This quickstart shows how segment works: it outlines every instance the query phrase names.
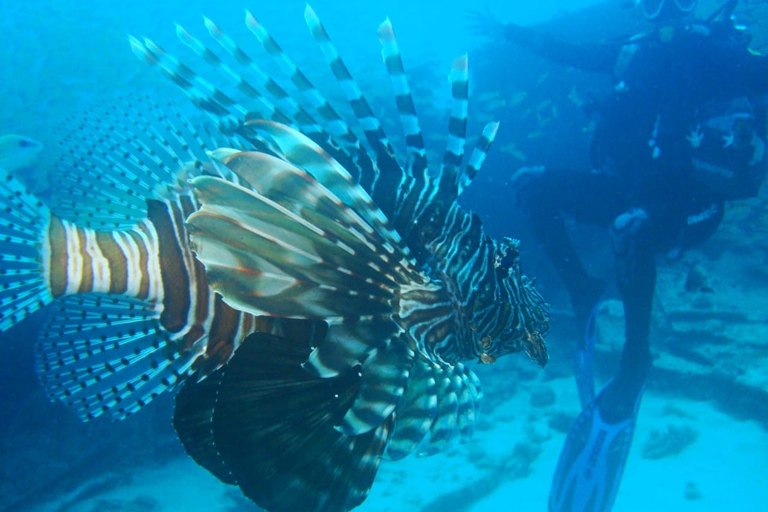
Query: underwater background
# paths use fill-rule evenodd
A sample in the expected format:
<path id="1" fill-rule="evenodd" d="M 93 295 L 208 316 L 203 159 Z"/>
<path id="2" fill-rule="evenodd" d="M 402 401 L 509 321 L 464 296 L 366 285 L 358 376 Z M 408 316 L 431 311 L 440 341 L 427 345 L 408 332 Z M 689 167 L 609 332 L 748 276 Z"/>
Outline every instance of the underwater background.
<path id="1" fill-rule="evenodd" d="M 387 15 L 393 23 L 425 133 L 443 134 L 451 97 L 447 77 L 453 58 L 465 52 L 470 56 L 470 134 L 492 119 L 502 123 L 482 172 L 462 197 L 462 205 L 478 213 L 491 236 L 521 238 L 525 273 L 538 277 L 539 289 L 551 305 L 550 362 L 543 371 L 522 357 L 505 358 L 492 366 L 472 366 L 483 381 L 485 395 L 475 438 L 438 455 L 383 463 L 370 497 L 357 509 L 363 512 L 480 512 L 502 510 L 545 511 L 550 482 L 566 434 L 580 407 L 572 375 L 575 325 L 563 286 L 542 253 L 515 202 L 509 178 L 522 165 L 588 166 L 588 143 L 591 121 L 581 108 L 593 93 L 610 86 L 607 79 L 552 64 L 531 55 L 479 39 L 466 29 L 467 10 L 487 8 L 501 20 L 542 27 L 569 40 L 587 42 L 635 33 L 644 27 L 639 15 L 620 1 L 568 0 L 531 2 L 438 0 L 363 2 L 316 0 L 311 3 L 383 122 L 394 122 L 390 84 L 381 61 L 376 28 Z M 640 412 L 634 442 L 614 511 L 763 511 L 768 501 L 768 213 L 765 190 L 759 198 L 733 203 L 720 230 L 708 241 L 673 264 L 661 263 L 652 332 L 654 367 Z M 188 55 L 174 36 L 174 22 L 202 34 L 202 15 L 210 17 L 240 42 L 250 40 L 242 21 L 244 7 L 253 11 L 285 49 L 327 91 L 334 82 L 302 19 L 303 1 L 245 2 L 239 0 L 131 1 L 6 0 L 0 20 L 0 135 L 21 134 L 45 145 L 37 159 L 14 170 L 43 199 L 56 187 L 54 171 L 62 151 L 60 142 L 78 114 L 139 93 L 176 104 L 194 121 L 196 114 L 178 88 L 134 58 L 126 35 L 146 36 L 173 52 Z M 172 396 L 162 396 L 136 416 L 120 423 L 104 418 L 84 424 L 65 405 L 49 402 L 35 375 L 34 346 L 43 311 L 0 336 L 0 511 L 117 512 L 258 510 L 237 488 L 222 484 L 187 457 L 171 426 Z M 623 338 L 622 307 L 614 288 L 599 312 L 598 377 L 603 382 L 616 367 Z M 577 226 L 579 248 L 593 275 L 613 281 L 613 263 L 606 232 Z M 737 19 L 749 27 L 755 50 L 768 51 L 768 3 L 744 0 L 736 11 Z M 698 8 L 706 15 L 720 3 L 703 0 Z M 437 151 L 444 139 L 427 139 L 427 147 Z"/>

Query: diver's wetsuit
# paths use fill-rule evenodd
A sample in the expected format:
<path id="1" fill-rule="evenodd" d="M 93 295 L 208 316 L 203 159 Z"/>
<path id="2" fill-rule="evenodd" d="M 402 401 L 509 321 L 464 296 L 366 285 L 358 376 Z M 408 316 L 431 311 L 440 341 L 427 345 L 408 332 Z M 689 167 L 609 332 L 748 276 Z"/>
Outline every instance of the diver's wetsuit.
<path id="1" fill-rule="evenodd" d="M 742 97 L 754 98 L 768 92 L 768 59 L 750 53 L 743 36 L 728 23 L 669 27 L 618 44 L 574 45 L 553 39 L 531 29 L 508 25 L 505 38 L 553 61 L 590 71 L 612 73 L 618 82 L 609 100 L 601 105 L 591 150 L 593 169 L 580 171 L 548 169 L 530 173 L 520 191 L 537 235 L 561 273 L 570 292 L 577 320 L 584 325 L 602 290 L 602 283 L 588 276 L 570 242 L 562 217 L 566 213 L 579 222 L 611 227 L 618 267 L 618 281 L 624 303 L 626 322 L 626 340 L 616 387 L 622 395 L 639 396 L 650 364 L 649 333 L 652 301 L 656 276 L 655 253 L 679 251 L 706 240 L 716 229 L 723 217 L 725 199 L 755 196 L 764 173 L 759 147 L 748 150 L 756 156 L 729 157 L 724 160 L 742 169 L 725 169 L 714 187 L 698 175 L 691 162 L 704 149 L 699 149 L 696 128 L 707 106 Z M 625 396 L 612 398 L 602 412 L 615 412 L 617 420 L 631 415 L 632 401 Z M 714 142 L 715 137 L 704 138 L 714 152 L 727 151 L 728 140 Z M 765 118 L 755 120 L 753 133 L 765 134 Z M 723 170 L 710 164 L 706 169 Z"/>

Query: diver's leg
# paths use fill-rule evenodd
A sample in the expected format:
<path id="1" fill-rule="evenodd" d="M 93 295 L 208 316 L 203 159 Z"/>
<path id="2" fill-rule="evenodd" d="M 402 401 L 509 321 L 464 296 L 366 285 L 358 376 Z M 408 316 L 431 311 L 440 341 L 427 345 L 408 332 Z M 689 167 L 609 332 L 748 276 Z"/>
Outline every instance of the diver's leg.
<path id="1" fill-rule="evenodd" d="M 537 167 L 519 169 L 513 178 L 513 184 L 517 190 L 519 201 L 528 213 L 535 236 L 562 277 L 569 293 L 578 324 L 583 328 L 587 324 L 590 314 L 605 289 L 605 282 L 588 275 L 577 252 L 572 243 L 565 224 L 565 215 L 571 215 L 579 222 L 605 226 L 622 210 L 618 206 L 621 195 L 614 181 L 605 175 L 594 171 L 578 171 Z"/>
<path id="2" fill-rule="evenodd" d="M 623 195 L 617 181 L 605 174 L 593 170 L 581 171 L 548 169 L 538 167 L 520 169 L 513 179 L 520 201 L 527 209 L 535 235 L 562 277 L 568 290 L 578 326 L 583 335 L 577 338 L 574 374 L 581 403 L 584 408 L 594 398 L 593 355 L 596 340 L 595 319 L 597 306 L 606 284 L 603 280 L 592 277 L 586 271 L 567 231 L 564 215 L 570 214 L 579 222 L 607 226 L 620 210 Z"/>
<path id="3" fill-rule="evenodd" d="M 612 384 L 604 393 L 602 409 L 604 420 L 611 422 L 617 422 L 632 416 L 645 384 L 646 377 L 651 366 L 651 356 L 649 344 L 652 306 L 656 280 L 656 269 L 655 254 L 658 246 L 653 231 L 653 224 L 646 211 L 636 208 L 621 215 L 614 221 L 611 231 L 617 268 L 617 281 L 624 305 L 625 319 L 625 340 L 618 372 L 612 380 Z"/>
<path id="4" fill-rule="evenodd" d="M 591 276 L 585 270 L 568 234 L 561 211 L 541 211 L 532 215 L 532 223 L 535 234 L 553 263 L 559 271 L 569 293 L 578 328 L 582 335 L 577 337 L 574 364 L 574 371 L 580 403 L 584 408 L 594 397 L 595 392 L 594 379 L 594 348 L 597 337 L 595 320 L 598 305 L 606 285 L 604 281 Z"/>
<path id="5" fill-rule="evenodd" d="M 643 209 L 632 209 L 617 217 L 611 230 L 617 263 L 617 277 L 625 308 L 625 342 L 619 369 L 617 373 L 582 412 L 573 424 L 562 451 L 551 489 L 549 507 L 551 512 L 590 510 L 596 512 L 610 512 L 617 493 L 633 436 L 636 415 L 651 362 L 649 339 L 652 303 L 656 276 L 654 235 L 648 214 Z"/>

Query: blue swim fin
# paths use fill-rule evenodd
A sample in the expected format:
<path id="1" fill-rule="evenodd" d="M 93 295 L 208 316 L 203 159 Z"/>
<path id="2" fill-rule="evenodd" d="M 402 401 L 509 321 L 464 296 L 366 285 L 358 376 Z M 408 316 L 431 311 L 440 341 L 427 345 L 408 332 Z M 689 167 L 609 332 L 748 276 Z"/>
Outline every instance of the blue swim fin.
<path id="1" fill-rule="evenodd" d="M 635 425 L 635 421 L 643 388 L 643 385 L 635 397 L 631 392 L 624 395 L 631 406 L 624 409 L 632 413 L 608 423 L 604 418 L 607 414 L 605 410 L 605 396 L 609 394 L 615 396 L 616 389 L 612 389 L 615 381 L 611 380 L 582 412 L 574 422 L 561 453 L 550 493 L 549 512 L 609 512 L 615 500 L 630 447 Z"/>
<path id="2" fill-rule="evenodd" d="M 591 310 L 587 319 L 584 332 L 583 342 L 578 345 L 576 355 L 575 375 L 579 397 L 582 409 L 585 409 L 593 400 L 595 395 L 594 386 L 594 374 L 593 369 L 594 349 L 597 337 L 596 319 L 599 303 L 598 301 Z"/>

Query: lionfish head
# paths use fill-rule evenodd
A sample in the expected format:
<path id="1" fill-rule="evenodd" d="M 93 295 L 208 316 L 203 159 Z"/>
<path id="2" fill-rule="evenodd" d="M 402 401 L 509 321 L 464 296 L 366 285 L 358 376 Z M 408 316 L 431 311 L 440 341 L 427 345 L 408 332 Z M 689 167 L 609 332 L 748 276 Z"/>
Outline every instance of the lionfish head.
<path id="1" fill-rule="evenodd" d="M 488 363 L 494 362 L 500 356 L 525 350 L 528 355 L 542 367 L 547 363 L 548 356 L 544 339 L 549 330 L 549 307 L 535 287 L 535 281 L 522 274 L 518 240 L 505 238 L 494 243 L 494 276 L 496 282 L 492 293 L 484 294 L 481 300 L 487 302 L 485 309 L 490 312 L 492 320 L 486 322 L 486 328 L 480 333 L 481 361 Z"/>

